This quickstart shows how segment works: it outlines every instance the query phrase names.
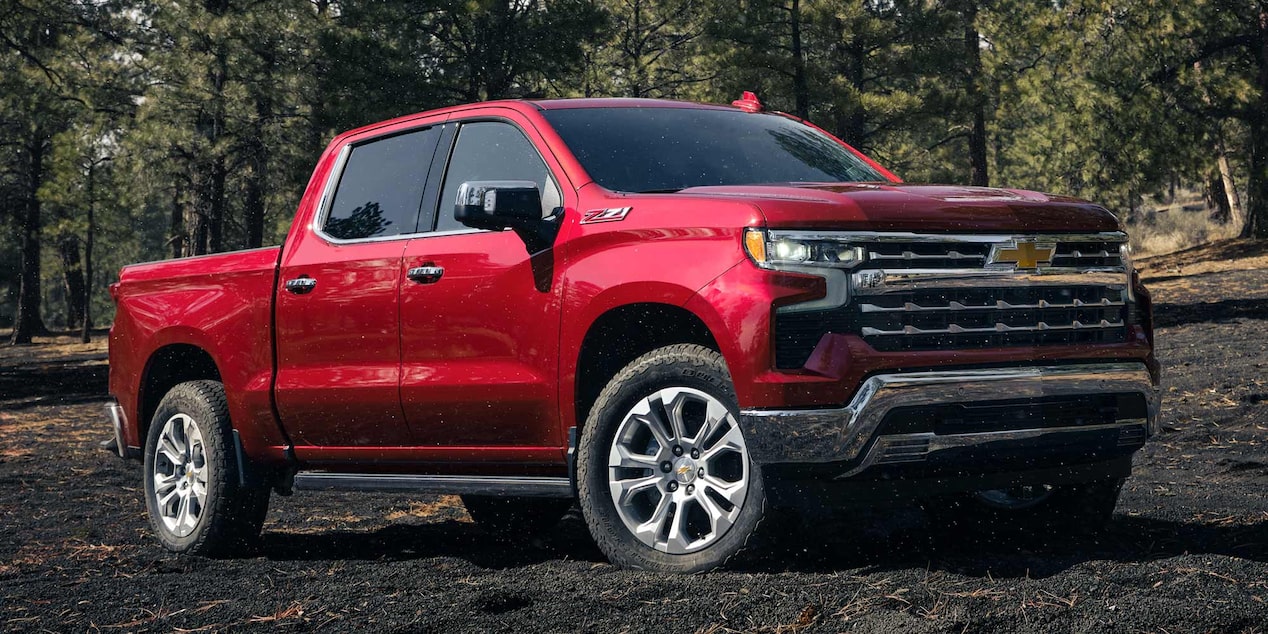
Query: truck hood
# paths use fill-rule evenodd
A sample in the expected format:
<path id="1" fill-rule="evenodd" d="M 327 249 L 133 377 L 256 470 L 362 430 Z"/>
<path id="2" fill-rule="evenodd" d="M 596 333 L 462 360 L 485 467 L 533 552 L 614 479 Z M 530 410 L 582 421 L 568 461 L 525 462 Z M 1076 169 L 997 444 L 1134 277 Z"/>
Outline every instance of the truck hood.
<path id="1" fill-rule="evenodd" d="M 758 207 L 772 228 L 848 229 L 893 231 L 1086 232 L 1113 231 L 1119 227 L 1116 218 L 1103 207 L 1081 200 L 1021 190 L 959 186 L 862 183 L 858 184 L 818 184 L 719 186 L 687 188 L 676 193 L 681 196 L 748 200 Z"/>

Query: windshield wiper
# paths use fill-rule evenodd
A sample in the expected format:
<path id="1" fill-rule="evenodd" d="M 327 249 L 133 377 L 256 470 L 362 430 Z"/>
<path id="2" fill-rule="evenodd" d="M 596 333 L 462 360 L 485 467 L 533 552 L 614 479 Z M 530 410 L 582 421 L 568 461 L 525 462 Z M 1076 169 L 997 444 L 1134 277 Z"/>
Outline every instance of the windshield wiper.
<path id="1" fill-rule="evenodd" d="M 681 190 L 683 188 L 667 188 L 663 189 L 657 189 L 641 190 L 633 193 L 644 194 L 671 193 L 675 193 Z"/>

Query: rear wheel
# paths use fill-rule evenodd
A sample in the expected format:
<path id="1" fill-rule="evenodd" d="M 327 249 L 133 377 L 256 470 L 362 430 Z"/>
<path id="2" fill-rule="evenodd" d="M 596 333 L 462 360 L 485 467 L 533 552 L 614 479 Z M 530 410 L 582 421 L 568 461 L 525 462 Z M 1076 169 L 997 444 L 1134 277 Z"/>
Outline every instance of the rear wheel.
<path id="1" fill-rule="evenodd" d="M 156 411 L 148 432 L 144 457 L 144 491 L 151 525 L 162 544 L 172 552 L 208 556 L 228 556 L 238 554 L 252 546 L 258 536 L 268 508 L 270 489 L 245 487 L 239 484 L 237 459 L 223 386 L 215 381 L 192 381 L 177 385 L 164 396 Z"/>
<path id="2" fill-rule="evenodd" d="M 628 567 L 673 572 L 699 572 L 723 565 L 747 545 L 767 508 L 760 470 L 753 464 L 736 417 L 738 410 L 731 380 L 720 354 L 698 345 L 674 345 L 648 353 L 624 368 L 599 395 L 584 429 L 578 453 L 578 485 L 581 508 L 594 539 L 612 562 Z"/>

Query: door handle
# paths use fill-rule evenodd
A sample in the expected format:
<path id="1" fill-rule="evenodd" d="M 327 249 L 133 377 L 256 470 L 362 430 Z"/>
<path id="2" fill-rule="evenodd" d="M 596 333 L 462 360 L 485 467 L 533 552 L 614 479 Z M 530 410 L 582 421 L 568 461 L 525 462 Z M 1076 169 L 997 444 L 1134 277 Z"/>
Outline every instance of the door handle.
<path id="1" fill-rule="evenodd" d="M 290 292 L 299 295 L 305 294 L 312 291 L 315 287 L 318 281 L 310 277 L 301 277 L 285 281 L 284 288 Z"/>
<path id="2" fill-rule="evenodd" d="M 427 284 L 434 283 L 440 279 L 444 272 L 444 268 L 439 266 L 431 265 L 427 265 L 410 268 L 407 272 L 407 277 L 414 282 L 421 284 Z"/>

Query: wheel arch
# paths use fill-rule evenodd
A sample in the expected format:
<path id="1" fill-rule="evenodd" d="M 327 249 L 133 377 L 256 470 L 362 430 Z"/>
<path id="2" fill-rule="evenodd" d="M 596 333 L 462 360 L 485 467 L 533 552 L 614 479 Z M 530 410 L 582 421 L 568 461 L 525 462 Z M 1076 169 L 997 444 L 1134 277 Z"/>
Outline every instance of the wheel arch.
<path id="1" fill-rule="evenodd" d="M 625 304 L 610 308 L 595 319 L 588 328 L 577 353 L 573 403 L 576 423 L 579 428 L 584 425 L 590 410 L 602 389 L 621 369 L 643 354 L 665 346 L 687 343 L 698 344 L 721 353 L 717 339 L 700 316 L 681 306 L 657 302 L 638 302 Z"/>
<path id="2" fill-rule="evenodd" d="M 136 425 L 139 438 L 143 446 L 153 416 L 161 400 L 172 388 L 181 383 L 196 380 L 211 380 L 223 382 L 220 369 L 212 355 L 202 347 L 191 343 L 171 343 L 155 349 L 147 359 L 140 382 L 137 406 L 137 418 Z"/>

